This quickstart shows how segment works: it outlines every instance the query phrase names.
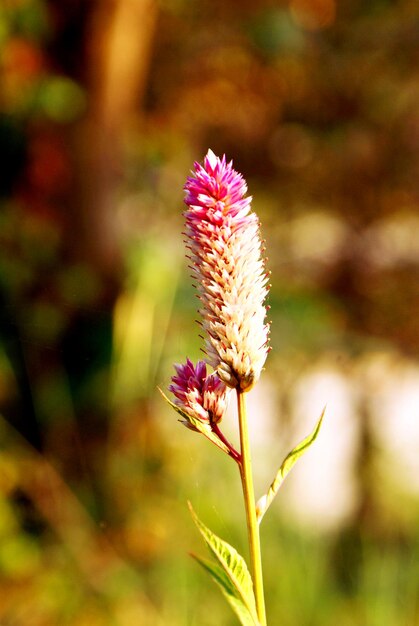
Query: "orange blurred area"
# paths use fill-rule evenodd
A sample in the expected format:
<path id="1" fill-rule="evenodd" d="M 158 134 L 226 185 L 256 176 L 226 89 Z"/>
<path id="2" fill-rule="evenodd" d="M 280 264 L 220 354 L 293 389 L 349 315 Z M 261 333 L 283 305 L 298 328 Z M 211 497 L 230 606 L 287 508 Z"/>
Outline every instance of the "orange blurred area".
<path id="1" fill-rule="evenodd" d="M 316 30 L 331 26 L 335 20 L 336 12 L 335 0 L 291 0 L 290 5 L 290 13 L 299 26 L 308 30 Z"/>
<path id="2" fill-rule="evenodd" d="M 261 525 L 269 624 L 289 626 L 418 626 L 419 416 L 419 225 L 418 4 L 409 0 L 342 1 L 327 0 L 245 1 L 223 0 L 109 0 L 101 1 L 4 0 L 0 8 L 0 623 L 5 626 L 167 626 L 233 626 L 237 620 L 187 555 L 202 549 L 186 507 L 188 499 L 208 527 L 246 554 L 245 525 L 239 480 L 234 464 L 195 432 L 183 428 L 158 393 L 167 390 L 175 363 L 202 358 L 197 295 L 190 281 L 183 241 L 183 187 L 195 160 L 201 161 L 209 148 L 228 158 L 246 179 L 265 242 L 270 282 L 271 350 L 260 382 L 248 396 L 257 496 L 265 492 L 285 454 L 312 429 L 325 404 L 326 418 L 317 442 L 291 474 Z M 237 418 L 233 402 L 221 427 L 237 442 Z"/>
<path id="3" fill-rule="evenodd" d="M 25 39 L 16 37 L 9 39 L 3 49 L 2 60 L 2 70 L 7 75 L 16 77 L 20 77 L 27 80 L 37 76 L 44 67 L 43 53 L 37 46 Z"/>

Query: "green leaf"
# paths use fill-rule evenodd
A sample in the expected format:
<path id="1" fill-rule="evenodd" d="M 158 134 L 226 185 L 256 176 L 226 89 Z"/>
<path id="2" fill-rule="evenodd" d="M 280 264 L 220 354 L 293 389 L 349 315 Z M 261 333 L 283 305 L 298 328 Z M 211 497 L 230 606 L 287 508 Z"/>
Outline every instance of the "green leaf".
<path id="1" fill-rule="evenodd" d="M 209 440 L 222 450 L 228 454 L 230 453 L 228 448 L 212 430 L 210 424 L 205 423 L 200 420 L 189 415 L 169 399 L 160 388 L 158 388 L 161 394 L 166 401 L 183 419 L 178 421 L 190 427 L 194 430 L 202 434 Z"/>
<path id="2" fill-rule="evenodd" d="M 259 626 L 253 589 L 253 582 L 243 557 L 230 545 L 218 537 L 201 522 L 189 502 L 191 514 L 197 527 L 208 547 L 219 563 L 221 568 L 195 556 L 198 561 L 211 575 L 222 588 L 224 594 L 244 626 Z"/>
<path id="3" fill-rule="evenodd" d="M 278 471 L 274 480 L 271 484 L 266 494 L 260 498 L 256 505 L 256 510 L 258 521 L 260 522 L 273 500 L 276 494 L 287 476 L 297 461 L 310 447 L 316 439 L 320 430 L 326 408 L 325 406 L 320 417 L 312 433 L 302 440 L 284 459 Z"/>
<path id="4" fill-rule="evenodd" d="M 233 610 L 236 614 L 240 622 L 244 626 L 259 626 L 259 623 L 256 617 L 251 615 L 249 610 L 244 603 L 239 593 L 227 575 L 222 568 L 222 567 L 194 554 L 190 554 L 210 575 L 220 588 Z"/>

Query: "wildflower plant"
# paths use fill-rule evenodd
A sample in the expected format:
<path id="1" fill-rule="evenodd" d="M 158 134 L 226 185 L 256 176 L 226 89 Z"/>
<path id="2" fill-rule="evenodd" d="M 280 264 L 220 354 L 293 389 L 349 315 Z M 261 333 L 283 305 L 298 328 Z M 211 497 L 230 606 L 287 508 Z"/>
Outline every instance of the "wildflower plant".
<path id="1" fill-rule="evenodd" d="M 181 417 L 180 421 L 190 429 L 203 435 L 237 463 L 240 475 L 245 507 L 251 568 L 234 548 L 218 537 L 200 521 L 190 505 L 194 522 L 215 559 L 211 561 L 193 555 L 218 584 L 243 626 L 266 626 L 266 619 L 259 529 L 260 523 L 283 481 L 298 459 L 316 439 L 323 418 L 322 414 L 313 432 L 286 456 L 266 494 L 255 502 L 246 402 L 246 393 L 259 381 L 269 350 L 269 324 L 266 320 L 267 311 L 266 300 L 269 288 L 258 217 L 251 209 L 251 197 L 247 195 L 247 183 L 224 156 L 220 159 L 209 149 L 203 164 L 195 163 L 193 172 L 186 182 L 185 241 L 192 274 L 201 304 L 199 311 L 206 358 L 194 365 L 188 358 L 185 364 L 176 365 L 169 390 L 174 396 L 173 402 L 163 393 L 167 401 Z M 220 426 L 231 393 L 236 395 L 240 445 L 238 452 L 222 433 Z M 207 364 L 214 370 L 208 374 Z"/>

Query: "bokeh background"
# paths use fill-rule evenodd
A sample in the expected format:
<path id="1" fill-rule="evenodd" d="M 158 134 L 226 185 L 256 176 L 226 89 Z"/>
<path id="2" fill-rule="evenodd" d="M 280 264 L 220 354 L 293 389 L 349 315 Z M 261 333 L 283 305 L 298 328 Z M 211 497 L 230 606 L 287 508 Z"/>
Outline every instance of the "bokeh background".
<path id="1" fill-rule="evenodd" d="M 409 0 L 1 0 L 0 13 L 0 620 L 1 626 L 234 626 L 235 618 L 217 590 L 186 553 L 204 551 L 187 511 L 187 499 L 214 531 L 246 553 L 243 509 L 236 466 L 199 436 L 180 426 L 156 390 L 169 384 L 173 363 L 200 356 L 201 340 L 195 323 L 197 303 L 188 275 L 182 240 L 183 185 L 194 160 L 201 160 L 209 147 L 231 159 L 248 181 L 265 238 L 272 285 L 269 299 L 272 349 L 261 382 L 249 396 L 257 493 L 262 495 L 287 451 L 310 431 L 325 403 L 328 416 L 319 440 L 288 479 L 262 526 L 268 613 L 272 626 L 418 626 L 419 614 L 419 3 Z M 233 410 L 225 420 L 225 431 L 237 438 Z"/>

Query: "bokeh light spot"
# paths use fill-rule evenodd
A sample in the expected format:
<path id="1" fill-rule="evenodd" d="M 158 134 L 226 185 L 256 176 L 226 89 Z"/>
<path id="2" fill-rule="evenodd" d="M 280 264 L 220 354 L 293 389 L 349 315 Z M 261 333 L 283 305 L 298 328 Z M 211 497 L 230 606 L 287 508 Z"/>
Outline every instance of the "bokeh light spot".
<path id="1" fill-rule="evenodd" d="M 61 123 L 71 122 L 76 119 L 84 112 L 86 104 L 86 99 L 83 90 L 73 81 L 67 78 L 62 77 L 58 77 L 49 80 L 42 88 L 41 98 L 41 105 L 46 115 L 52 120 Z"/>

